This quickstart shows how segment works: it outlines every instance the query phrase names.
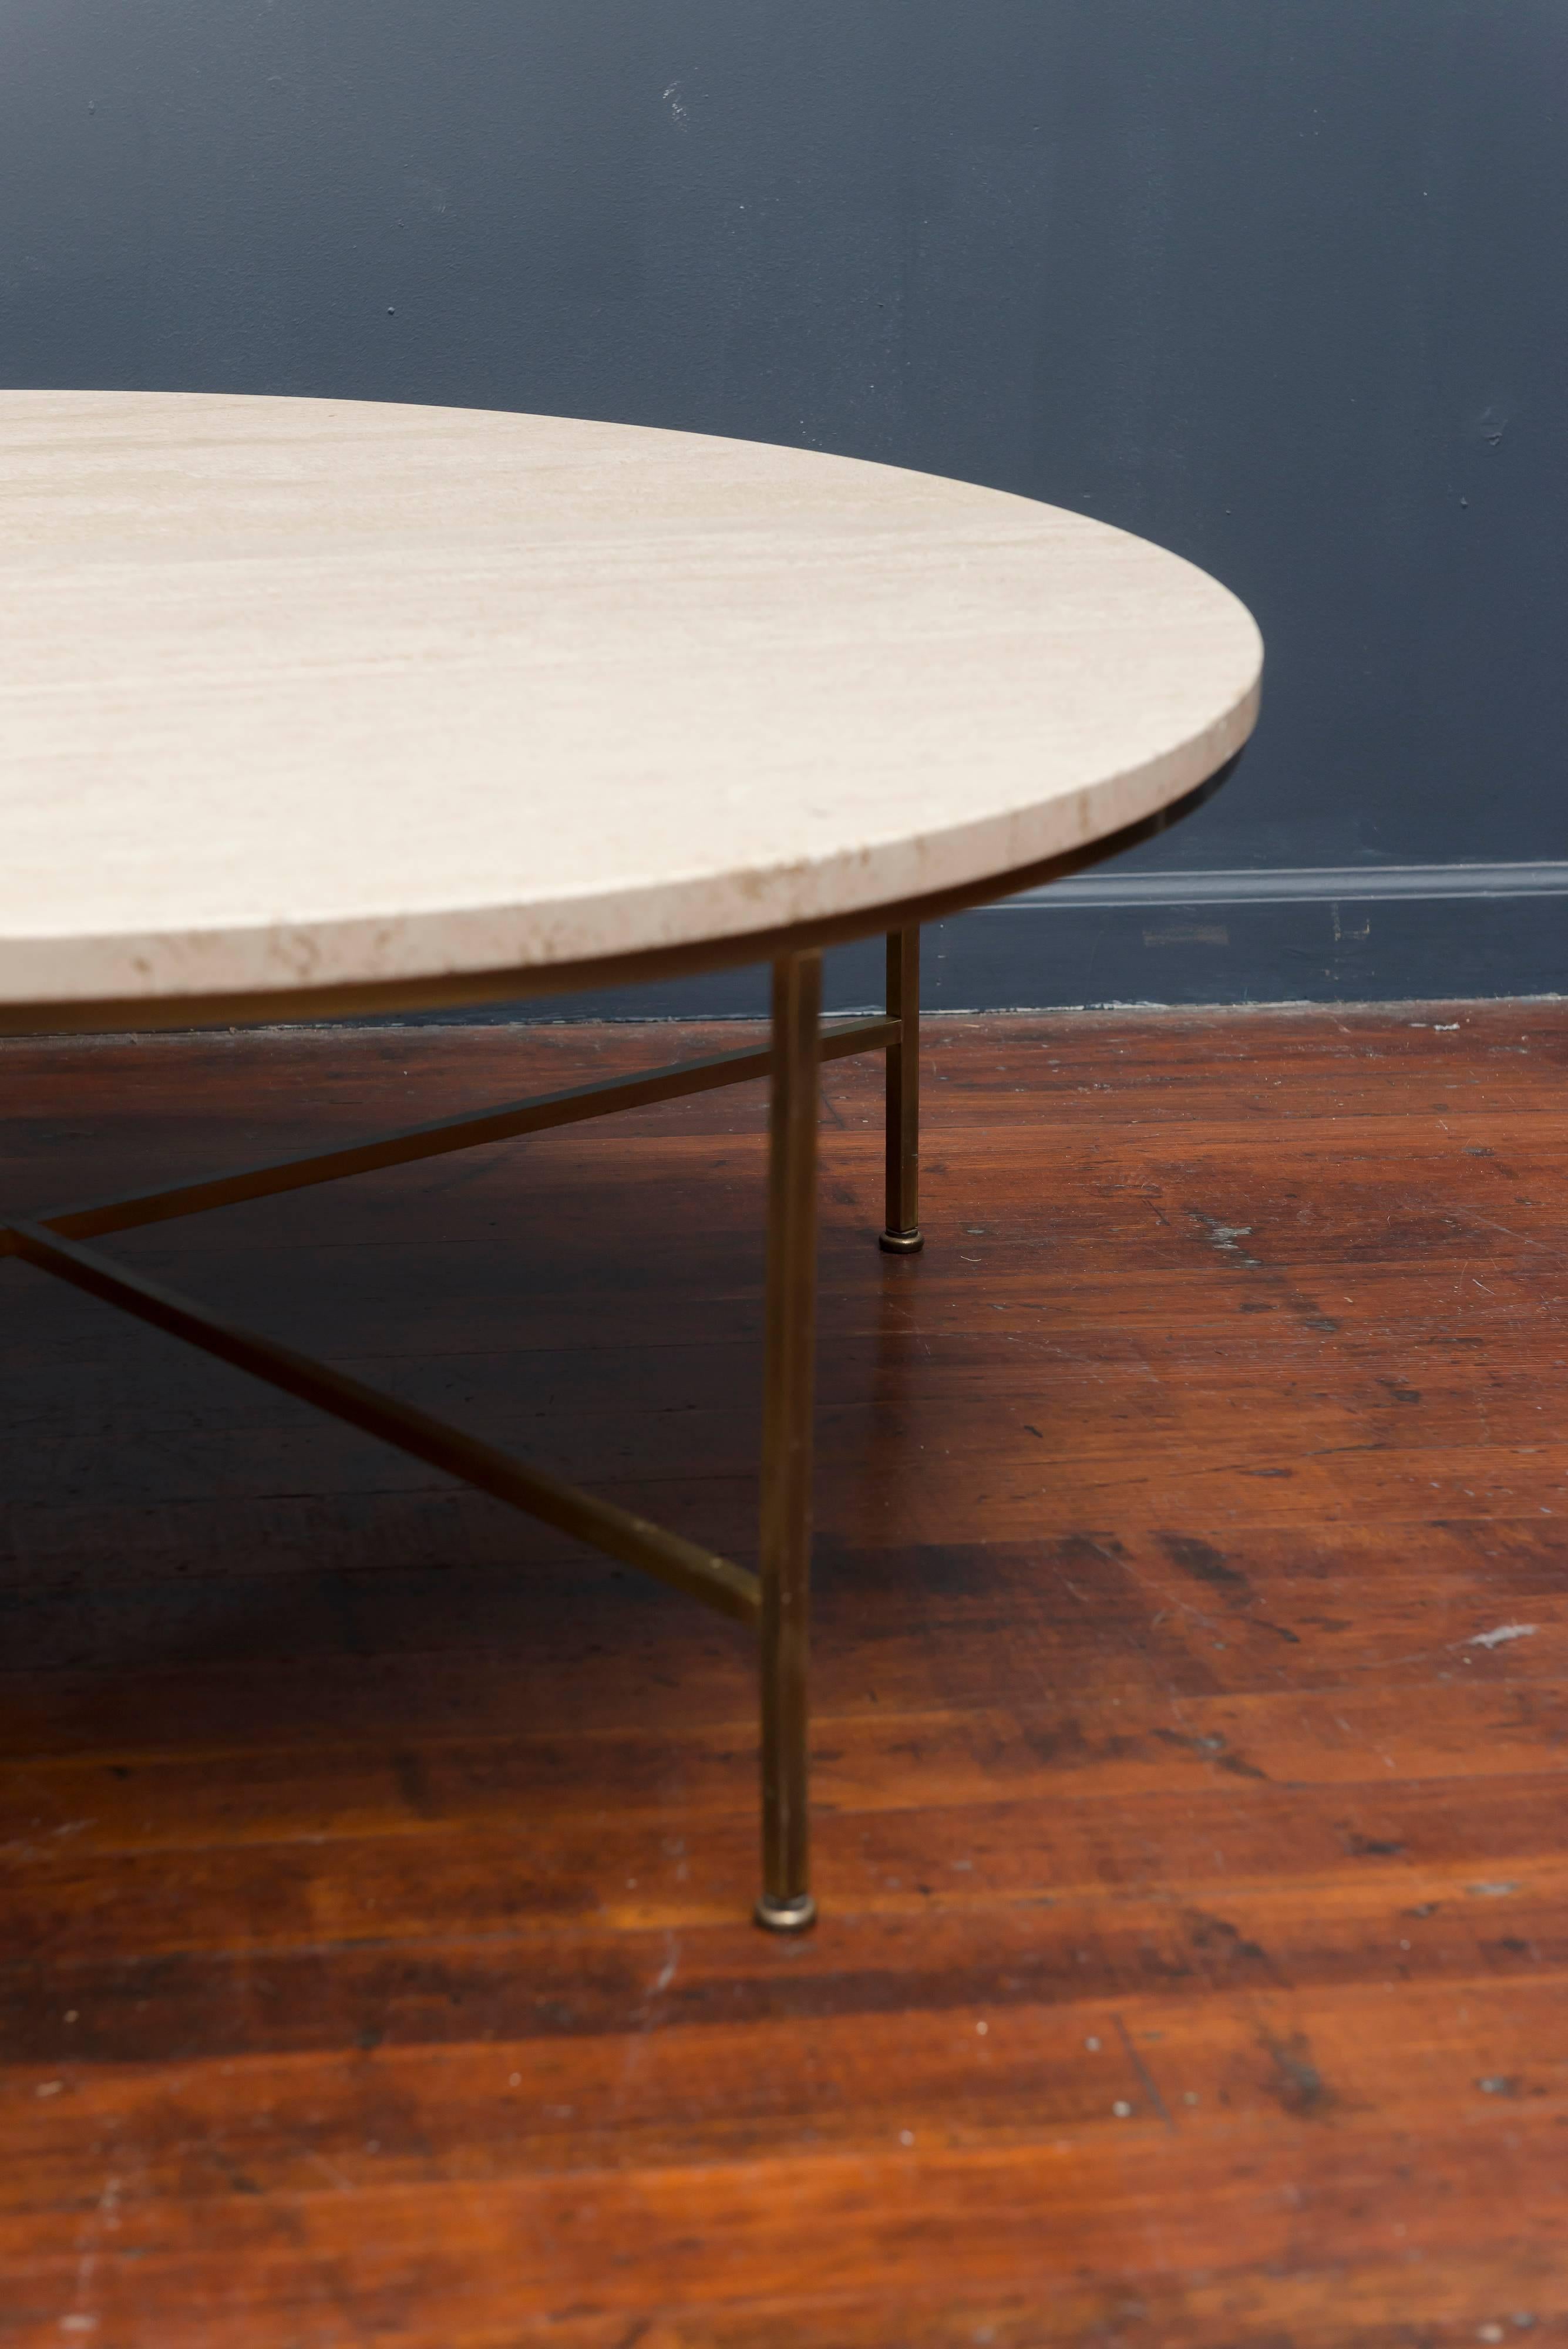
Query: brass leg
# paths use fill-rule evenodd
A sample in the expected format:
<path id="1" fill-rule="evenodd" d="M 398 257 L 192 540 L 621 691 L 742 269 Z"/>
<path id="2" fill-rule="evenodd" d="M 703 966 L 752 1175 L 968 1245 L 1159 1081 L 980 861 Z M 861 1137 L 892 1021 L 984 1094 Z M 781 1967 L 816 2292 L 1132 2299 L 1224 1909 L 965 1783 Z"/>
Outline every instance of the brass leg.
<path id="1" fill-rule="evenodd" d="M 754 1911 L 760 1925 L 780 1931 L 804 1930 L 813 1923 L 816 1907 L 809 1890 L 807 1726 L 808 1611 L 815 1286 L 816 1158 L 819 1091 L 821 955 L 801 952 L 779 959 L 773 975 L 773 1046 L 761 1528 L 761 1660 L 763 1890 Z"/>
<path id="2" fill-rule="evenodd" d="M 878 1246 L 888 1253 L 918 1253 L 925 1245 L 919 1223 L 919 928 L 914 926 L 887 936 L 887 1005 L 888 1016 L 899 1022 L 900 1039 L 888 1048 L 886 1062 L 886 1217 Z"/>

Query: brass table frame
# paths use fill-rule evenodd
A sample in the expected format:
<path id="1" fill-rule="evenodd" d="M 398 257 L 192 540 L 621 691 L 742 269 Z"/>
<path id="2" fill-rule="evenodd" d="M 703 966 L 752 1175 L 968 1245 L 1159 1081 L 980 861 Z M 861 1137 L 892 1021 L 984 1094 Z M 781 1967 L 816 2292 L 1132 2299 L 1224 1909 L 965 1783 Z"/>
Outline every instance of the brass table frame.
<path id="1" fill-rule="evenodd" d="M 898 906 L 769 936 L 543 975 L 552 989 L 772 957 L 772 1042 L 399 1130 L 366 1142 L 142 1192 L 55 1209 L 0 1225 L 0 1249 L 377 1437 L 480 1490 L 682 1590 L 758 1632 L 761 1678 L 762 1878 L 756 1921 L 776 1931 L 803 1931 L 816 1917 L 809 1870 L 807 1707 L 819 1074 L 822 1062 L 875 1050 L 886 1053 L 885 1250 L 909 1254 L 921 1248 L 918 1200 L 919 924 L 1085 867 L 1155 834 L 1210 796 L 1234 769 L 1234 757 L 1204 784 L 1141 823 L 1031 868 Z M 765 1077 L 771 1081 L 759 1571 L 752 1571 L 150 1281 L 83 1243 L 110 1234 Z M 492 1001 L 541 985 L 542 974 L 511 973 L 327 988 L 302 996 L 0 1007 L 0 1033 L 124 1030 L 213 1023 L 232 1017 L 252 1021 Z M 881 927 L 887 938 L 886 1014 L 822 1023 L 822 948 Z"/>
<path id="2" fill-rule="evenodd" d="M 381 1135 L 361 1143 L 25 1217 L 0 1227 L 0 1254 L 10 1254 L 680 1588 L 759 1631 L 761 1655 L 763 1887 L 754 1913 L 773 1930 L 801 1930 L 815 1917 L 808 1874 L 807 1679 L 818 1085 L 821 1062 L 876 1050 L 887 1054 L 887 1247 L 917 1250 L 919 929 L 888 938 L 888 1015 L 822 1026 L 820 950 L 784 955 L 773 964 L 772 1046 L 680 1062 L 633 1076 L 582 1085 Z M 109 1234 L 772 1075 L 760 1565 L 755 1574 L 631 1513 L 545 1474 L 337 1371 L 223 1319 L 82 1244 Z"/>

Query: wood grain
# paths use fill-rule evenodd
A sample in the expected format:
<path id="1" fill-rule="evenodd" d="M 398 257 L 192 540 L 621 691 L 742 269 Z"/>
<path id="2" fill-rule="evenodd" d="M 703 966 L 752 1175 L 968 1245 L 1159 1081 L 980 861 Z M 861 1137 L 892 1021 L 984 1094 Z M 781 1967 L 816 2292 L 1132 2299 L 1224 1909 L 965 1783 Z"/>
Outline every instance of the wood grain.
<path id="1" fill-rule="evenodd" d="M 879 1256 L 877 1075 L 844 1063 L 826 1081 L 815 1757 L 823 1925 L 805 1945 L 753 1930 L 754 1696 L 742 1633 L 11 1263 L 4 1268 L 0 1707 L 0 2343 L 128 2349 L 1446 2349 L 1474 2341 L 1568 2341 L 1568 1027 L 1545 1007 L 955 1022 L 927 1040 L 926 1257 Z M 753 1543 L 763 1102 L 742 1092 L 116 1240 L 130 1259 L 742 1557 Z M 0 1047 L 0 1196 L 26 1209 L 670 1057 L 665 1030 L 375 1030 Z"/>

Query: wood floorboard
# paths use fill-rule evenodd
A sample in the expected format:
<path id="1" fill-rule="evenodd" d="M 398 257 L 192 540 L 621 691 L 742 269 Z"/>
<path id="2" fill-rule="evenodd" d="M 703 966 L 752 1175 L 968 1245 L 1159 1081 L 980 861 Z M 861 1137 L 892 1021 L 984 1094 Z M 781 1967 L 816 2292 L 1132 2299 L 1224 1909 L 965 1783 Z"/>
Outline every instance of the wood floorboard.
<path id="1" fill-rule="evenodd" d="M 849 1061 L 826 1072 L 814 1746 L 823 1923 L 805 1942 L 752 1930 L 755 1718 L 744 1637 L 672 1595 L 12 1263 L 0 1322 L 0 2344 L 130 2349 L 1428 2349 L 1568 2336 L 1568 1015 L 1541 1004 L 934 1022 L 926 1040 L 925 1257 L 878 1256 L 879 1077 Z M 149 1272 L 741 1557 L 753 1557 L 764 1095 L 753 1085 L 101 1242 Z M 329 1031 L 0 1044 L 0 1209 L 108 1195 L 750 1041 L 726 1028 Z"/>

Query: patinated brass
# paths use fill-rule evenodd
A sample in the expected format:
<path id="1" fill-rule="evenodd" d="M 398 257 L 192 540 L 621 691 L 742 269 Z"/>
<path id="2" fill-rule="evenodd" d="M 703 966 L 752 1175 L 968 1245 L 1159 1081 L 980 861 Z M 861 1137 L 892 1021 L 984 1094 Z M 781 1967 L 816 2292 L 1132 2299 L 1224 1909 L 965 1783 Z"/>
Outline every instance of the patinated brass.
<path id="1" fill-rule="evenodd" d="M 891 933 L 887 939 L 887 1009 L 889 1019 L 898 1023 L 898 1032 L 887 1052 L 885 1221 L 878 1243 L 886 1253 L 917 1254 L 924 1246 L 919 1221 L 919 932 L 917 926 Z"/>
<path id="2" fill-rule="evenodd" d="M 771 1099 L 768 1237 L 761 1492 L 761 1661 L 763 1891 L 754 1913 L 771 1930 L 803 1930 L 815 1915 L 809 1889 L 807 1693 L 812 1442 L 815 1307 L 816 1199 L 821 957 L 808 952 L 781 958 L 774 967 L 772 1003 L 774 1071 Z"/>
<path id="3" fill-rule="evenodd" d="M 574 1487 L 336 1370 L 219 1318 L 199 1305 L 33 1223 L 13 1225 L 17 1253 L 40 1268 L 412 1454 L 510 1505 L 701 1599 L 734 1619 L 754 1624 L 761 1614 L 757 1577 L 625 1510 Z"/>
<path id="4" fill-rule="evenodd" d="M 237 1170 L 182 1185 L 46 1211 L 30 1220 L 65 1237 L 88 1238 L 537 1132 L 768 1076 L 773 1064 L 770 1046 L 659 1067 L 632 1076 L 602 1081 L 402 1130 L 345 1148 Z M 892 1019 L 873 1017 L 838 1023 L 823 1030 L 820 1056 L 826 1061 L 886 1048 L 898 1031 Z M 7 1233 L 0 1226 L 0 1253 L 7 1252 Z"/>
<path id="5" fill-rule="evenodd" d="M 888 1129 L 899 1134 L 900 1200 L 913 1201 L 918 1020 L 917 947 L 909 937 L 889 941 L 889 1014 L 822 1025 L 820 955 L 790 954 L 775 963 L 771 1043 L 571 1088 L 381 1135 L 362 1143 L 125 1195 L 58 1207 L 0 1227 L 0 1255 L 10 1254 L 695 1597 L 759 1632 L 763 1735 L 763 1889 L 754 1913 L 771 1930 L 801 1931 L 816 1915 L 808 1880 L 806 1706 L 818 1088 L 821 1062 L 876 1050 L 888 1054 Z M 335 1369 L 243 1328 L 81 1244 L 92 1238 L 764 1077 L 772 1081 L 760 1575 L 507 1454 Z"/>

